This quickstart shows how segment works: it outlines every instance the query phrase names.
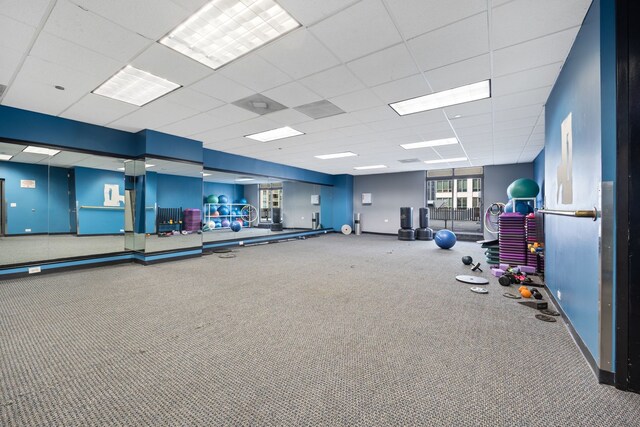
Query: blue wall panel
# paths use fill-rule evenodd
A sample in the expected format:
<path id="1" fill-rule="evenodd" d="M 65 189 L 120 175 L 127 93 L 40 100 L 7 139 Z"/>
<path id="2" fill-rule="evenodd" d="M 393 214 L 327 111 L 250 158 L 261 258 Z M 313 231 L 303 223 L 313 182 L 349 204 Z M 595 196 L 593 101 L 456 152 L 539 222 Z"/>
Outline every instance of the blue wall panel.
<path id="1" fill-rule="evenodd" d="M 150 130 L 144 130 L 139 133 L 145 142 L 145 151 L 147 155 L 153 155 L 191 161 L 192 162 L 202 163 L 203 157 L 203 153 L 202 142 Z"/>
<path id="2" fill-rule="evenodd" d="M 537 183 L 540 189 L 536 202 L 536 206 L 541 207 L 544 205 L 545 172 L 545 153 L 543 149 L 536 158 L 533 163 L 533 167 L 534 179 Z"/>
<path id="3" fill-rule="evenodd" d="M 336 175 L 334 178 L 334 184 L 332 194 L 332 202 L 331 206 L 332 212 L 332 225 L 322 224 L 331 227 L 335 230 L 340 230 L 343 224 L 347 224 L 353 227 L 353 195 L 354 177 L 351 175 Z M 324 203 L 325 202 L 321 202 L 321 213 Z"/>
<path id="4" fill-rule="evenodd" d="M 226 195 L 231 203 L 244 197 L 244 185 L 229 184 L 223 183 L 207 182 L 203 182 L 203 196 L 206 197 L 210 195 Z"/>
<path id="5" fill-rule="evenodd" d="M 146 207 L 145 210 L 145 229 L 147 234 L 154 234 L 156 231 L 156 215 L 157 193 L 157 178 L 158 174 L 156 172 L 146 171 L 145 202 Z"/>
<path id="6" fill-rule="evenodd" d="M 600 2 L 596 0 L 592 5 L 579 32 L 571 51 L 546 104 L 545 185 L 545 201 L 548 208 L 567 210 L 588 209 L 599 204 L 598 190 L 601 179 L 601 112 L 600 35 Z M 599 359 L 599 256 L 598 252 L 600 223 L 571 217 L 546 216 L 545 221 L 546 256 L 545 277 L 549 289 L 557 298 L 560 292 L 559 302 L 576 330 L 597 362 Z M 565 204 L 558 192 L 559 169 L 561 162 L 561 124 L 570 112 L 572 116 L 573 161 L 572 165 L 573 201 Z"/>
<path id="7" fill-rule="evenodd" d="M 180 208 L 184 209 L 191 208 L 202 209 L 202 180 L 199 178 L 185 177 L 173 175 L 157 174 L 157 202 L 159 207 L 164 208 Z"/>
<path id="8" fill-rule="evenodd" d="M 49 170 L 49 233 L 65 233 L 74 232 L 77 230 L 71 230 L 69 211 L 69 170 L 64 168 L 52 167 Z"/>
<path id="9" fill-rule="evenodd" d="M 119 185 L 119 195 L 124 196 L 125 187 L 124 180 L 124 173 L 104 170 L 75 167 L 75 187 L 78 210 L 78 235 L 110 234 L 120 234 L 124 228 L 124 210 L 99 209 L 93 208 L 82 208 L 82 206 L 92 206 L 103 207 L 105 200 L 105 184 Z M 121 201 L 119 205 L 123 208 L 125 203 Z"/>

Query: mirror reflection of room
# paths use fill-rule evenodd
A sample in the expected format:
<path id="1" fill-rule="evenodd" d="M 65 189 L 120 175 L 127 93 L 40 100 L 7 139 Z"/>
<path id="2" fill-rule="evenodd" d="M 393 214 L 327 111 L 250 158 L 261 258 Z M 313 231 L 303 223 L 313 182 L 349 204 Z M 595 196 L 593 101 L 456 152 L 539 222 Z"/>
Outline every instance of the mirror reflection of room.
<path id="1" fill-rule="evenodd" d="M 2 141 L 0 148 L 0 265 L 7 265 L 91 255 L 122 252 L 124 248 L 124 186 L 123 159 L 32 145 Z"/>

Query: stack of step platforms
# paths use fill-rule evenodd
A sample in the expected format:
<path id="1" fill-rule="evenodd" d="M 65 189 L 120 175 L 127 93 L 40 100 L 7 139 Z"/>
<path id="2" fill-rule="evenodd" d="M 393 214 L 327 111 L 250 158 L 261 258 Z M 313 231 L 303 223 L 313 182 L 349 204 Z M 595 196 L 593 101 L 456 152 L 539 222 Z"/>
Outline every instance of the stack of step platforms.
<path id="1" fill-rule="evenodd" d="M 525 216 L 518 213 L 505 213 L 499 216 L 499 258 L 501 263 L 512 265 L 526 265 L 527 257 L 527 248 L 525 224 Z"/>
<path id="2" fill-rule="evenodd" d="M 198 231 L 201 227 L 201 213 L 200 209 L 185 209 L 184 213 L 183 226 L 183 230 L 188 231 Z"/>

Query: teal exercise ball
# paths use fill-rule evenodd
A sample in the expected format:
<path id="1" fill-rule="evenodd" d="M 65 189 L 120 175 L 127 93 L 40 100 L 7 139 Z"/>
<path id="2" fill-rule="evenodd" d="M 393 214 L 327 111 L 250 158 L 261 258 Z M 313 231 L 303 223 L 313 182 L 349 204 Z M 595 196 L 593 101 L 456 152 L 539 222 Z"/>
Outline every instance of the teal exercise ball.
<path id="1" fill-rule="evenodd" d="M 516 198 L 536 198 L 540 190 L 538 184 L 534 180 L 523 178 L 514 181 L 508 186 L 507 191 L 507 195 L 509 199 Z"/>
<path id="2" fill-rule="evenodd" d="M 509 200 L 509 202 L 504 206 L 504 212 L 509 213 L 519 213 L 525 215 L 533 212 L 533 207 L 526 201 L 520 200 L 516 202 L 515 209 L 514 208 L 513 200 Z"/>
<path id="3" fill-rule="evenodd" d="M 245 198 L 241 198 L 239 201 L 240 204 L 247 204 L 247 199 Z"/>
<path id="4" fill-rule="evenodd" d="M 209 195 L 207 198 L 207 203 L 218 203 L 218 197 L 214 195 Z"/>

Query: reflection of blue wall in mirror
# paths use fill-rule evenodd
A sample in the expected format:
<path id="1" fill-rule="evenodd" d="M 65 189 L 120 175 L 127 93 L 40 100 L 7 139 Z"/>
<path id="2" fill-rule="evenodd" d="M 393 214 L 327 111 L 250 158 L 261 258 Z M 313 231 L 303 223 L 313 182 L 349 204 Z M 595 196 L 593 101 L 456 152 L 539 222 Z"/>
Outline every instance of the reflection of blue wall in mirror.
<path id="1" fill-rule="evenodd" d="M 203 197 L 206 197 L 210 195 L 214 195 L 218 196 L 223 194 L 229 197 L 230 202 L 241 199 L 241 198 L 245 197 L 244 190 L 244 185 L 234 184 L 228 184 L 212 182 L 204 182 L 203 187 Z"/>
<path id="2" fill-rule="evenodd" d="M 124 209 L 104 209 L 105 199 L 105 186 L 118 186 L 119 196 L 124 196 L 124 174 L 121 172 L 75 167 L 75 184 L 76 198 L 78 206 L 91 206 L 103 208 L 78 208 L 78 234 L 83 235 L 110 234 L 120 234 L 124 228 Z M 120 201 L 119 206 L 123 208 L 124 202 Z"/>
<path id="3" fill-rule="evenodd" d="M 70 233 L 68 209 L 68 185 L 67 170 L 60 168 L 50 168 L 51 173 L 47 165 L 29 164 L 13 162 L 0 162 L 0 178 L 5 178 L 5 198 L 7 205 L 7 234 L 62 233 Z M 20 180 L 35 180 L 36 188 L 21 188 Z M 49 185 L 49 172 L 51 176 L 51 185 Z M 51 186 L 51 195 L 47 194 Z M 15 207 L 10 206 L 15 203 Z"/>
<path id="4" fill-rule="evenodd" d="M 145 201 L 146 206 L 145 229 L 147 234 L 154 234 L 156 230 L 156 216 L 155 209 L 157 201 L 157 172 L 146 171 L 146 176 Z"/>
<path id="5" fill-rule="evenodd" d="M 182 208 L 183 210 L 189 208 L 201 209 L 202 205 L 202 178 L 196 178 L 162 174 L 157 174 L 157 203 L 159 207 L 166 208 Z"/>

